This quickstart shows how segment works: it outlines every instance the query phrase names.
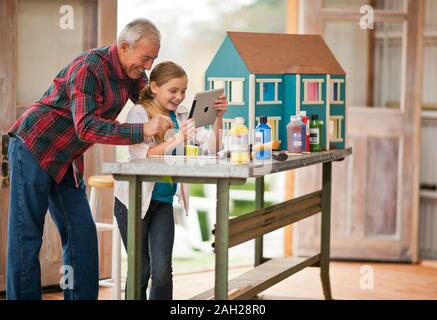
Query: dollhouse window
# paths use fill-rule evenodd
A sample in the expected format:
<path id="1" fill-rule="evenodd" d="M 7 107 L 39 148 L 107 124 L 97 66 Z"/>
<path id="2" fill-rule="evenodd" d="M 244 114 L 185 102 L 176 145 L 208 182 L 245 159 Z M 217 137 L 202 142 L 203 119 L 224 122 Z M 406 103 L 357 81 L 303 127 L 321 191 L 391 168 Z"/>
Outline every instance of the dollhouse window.
<path id="1" fill-rule="evenodd" d="M 331 103 L 343 103 L 343 101 L 341 95 L 342 83 L 344 83 L 345 82 L 341 79 L 331 79 Z"/>
<path id="2" fill-rule="evenodd" d="M 259 83 L 259 99 L 256 104 L 280 104 L 283 102 L 279 100 L 279 85 L 282 81 L 282 79 L 256 79 L 257 83 Z"/>
<path id="3" fill-rule="evenodd" d="M 275 84 L 270 82 L 265 82 L 262 84 L 263 96 L 263 100 L 266 101 L 274 101 L 275 99 Z"/>
<path id="4" fill-rule="evenodd" d="M 305 79 L 303 80 L 304 86 L 304 99 L 303 104 L 323 104 L 324 102 L 322 99 L 322 85 L 324 81 L 323 79 Z"/>
<path id="5" fill-rule="evenodd" d="M 225 81 L 221 80 L 213 80 L 215 81 L 211 81 L 211 89 L 216 89 L 225 88 Z"/>
<path id="6" fill-rule="evenodd" d="M 344 118 L 343 116 L 330 116 L 329 135 L 329 140 L 332 142 L 343 142 L 342 131 L 342 122 Z"/>
<path id="7" fill-rule="evenodd" d="M 240 104 L 240 105 L 244 104 L 243 93 L 243 81 L 240 81 L 236 80 L 234 81 L 230 81 L 229 87 L 230 93 L 228 90 L 229 102 L 231 104 Z"/>
<path id="8" fill-rule="evenodd" d="M 320 100 L 319 97 L 319 83 L 315 82 L 312 82 L 307 84 L 307 100 L 310 101 L 315 102 Z"/>
<path id="9" fill-rule="evenodd" d="M 244 105 L 244 78 L 209 78 L 209 88 L 214 89 L 225 88 L 225 93 L 227 97 L 229 105 Z"/>

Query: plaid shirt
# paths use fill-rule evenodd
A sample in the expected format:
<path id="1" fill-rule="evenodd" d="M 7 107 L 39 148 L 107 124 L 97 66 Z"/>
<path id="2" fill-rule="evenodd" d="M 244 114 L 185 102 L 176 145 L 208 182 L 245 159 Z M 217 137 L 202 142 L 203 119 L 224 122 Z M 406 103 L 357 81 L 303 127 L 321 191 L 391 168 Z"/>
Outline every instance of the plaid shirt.
<path id="1" fill-rule="evenodd" d="M 144 139 L 143 124 L 137 123 L 133 124 L 129 123 L 121 124 L 115 120 L 129 98 L 136 103 L 139 90 L 146 84 L 147 80 L 146 76 L 136 80 L 130 79 L 123 70 L 118 57 L 116 45 L 94 49 L 85 52 L 76 58 L 57 75 L 52 84 L 40 100 L 33 104 L 15 123 L 8 133 L 20 136 L 42 168 L 48 172 L 58 184 L 62 179 L 72 163 L 77 186 L 82 179 L 84 170 L 83 153 L 95 143 L 118 145 L 128 145 L 141 143 Z"/>

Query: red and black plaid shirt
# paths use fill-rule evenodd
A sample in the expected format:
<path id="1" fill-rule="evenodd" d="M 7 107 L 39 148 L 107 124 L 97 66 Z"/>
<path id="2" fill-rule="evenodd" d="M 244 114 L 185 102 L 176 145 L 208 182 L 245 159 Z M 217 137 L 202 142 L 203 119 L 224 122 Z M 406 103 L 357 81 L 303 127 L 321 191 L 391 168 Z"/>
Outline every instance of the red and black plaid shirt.
<path id="1" fill-rule="evenodd" d="M 130 79 L 122 69 L 118 56 L 116 44 L 108 47 L 98 48 L 85 52 L 76 58 L 58 74 L 53 83 L 40 100 L 35 103 L 17 120 L 10 130 L 10 134 L 14 134 L 21 137 L 42 168 L 46 171 L 59 183 L 72 163 L 77 185 L 82 178 L 84 170 L 83 153 L 95 143 L 118 145 L 127 145 L 140 143 L 144 141 L 143 124 L 121 124 L 115 120 L 129 98 L 133 101 L 137 100 L 139 91 L 147 82 L 146 76 L 136 80 Z"/>

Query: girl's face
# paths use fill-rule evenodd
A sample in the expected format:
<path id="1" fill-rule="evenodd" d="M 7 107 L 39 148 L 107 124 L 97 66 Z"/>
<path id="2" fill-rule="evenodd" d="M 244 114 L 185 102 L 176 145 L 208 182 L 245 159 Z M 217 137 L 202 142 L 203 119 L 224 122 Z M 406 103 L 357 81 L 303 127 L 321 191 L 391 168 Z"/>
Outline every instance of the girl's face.
<path id="1" fill-rule="evenodd" d="M 153 81 L 150 83 L 152 92 L 154 95 L 153 101 L 169 111 L 175 111 L 180 103 L 185 99 L 185 95 L 188 81 L 186 76 L 179 78 L 174 78 L 159 86 Z"/>

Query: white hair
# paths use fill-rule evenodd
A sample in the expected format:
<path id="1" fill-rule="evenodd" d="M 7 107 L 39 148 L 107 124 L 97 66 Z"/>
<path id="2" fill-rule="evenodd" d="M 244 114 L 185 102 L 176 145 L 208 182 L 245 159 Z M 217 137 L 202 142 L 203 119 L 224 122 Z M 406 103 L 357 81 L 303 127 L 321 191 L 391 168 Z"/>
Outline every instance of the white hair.
<path id="1" fill-rule="evenodd" d="M 149 20 L 144 18 L 137 18 L 126 25 L 119 35 L 117 40 L 117 44 L 121 44 L 124 41 L 132 45 L 142 38 L 146 38 L 151 41 L 159 44 L 161 36 L 159 31 L 155 25 Z"/>

